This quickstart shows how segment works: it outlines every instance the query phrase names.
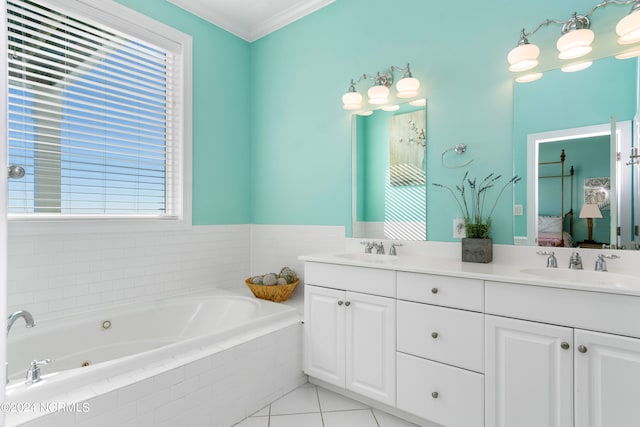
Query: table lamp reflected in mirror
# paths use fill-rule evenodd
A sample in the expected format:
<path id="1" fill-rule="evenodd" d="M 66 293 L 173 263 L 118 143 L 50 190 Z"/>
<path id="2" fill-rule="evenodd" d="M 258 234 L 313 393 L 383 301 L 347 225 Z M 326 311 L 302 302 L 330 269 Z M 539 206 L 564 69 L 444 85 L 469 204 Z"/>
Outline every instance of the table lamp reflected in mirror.
<path id="1" fill-rule="evenodd" d="M 584 204 L 579 214 L 579 218 L 586 218 L 588 226 L 588 240 L 585 241 L 585 243 L 595 243 L 593 239 L 593 218 L 603 218 L 602 214 L 597 204 Z"/>

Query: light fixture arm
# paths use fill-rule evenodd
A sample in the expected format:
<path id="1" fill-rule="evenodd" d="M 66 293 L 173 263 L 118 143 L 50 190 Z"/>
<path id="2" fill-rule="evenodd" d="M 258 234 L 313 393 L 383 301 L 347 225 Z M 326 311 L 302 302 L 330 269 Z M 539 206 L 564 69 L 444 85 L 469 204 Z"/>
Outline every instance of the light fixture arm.
<path id="1" fill-rule="evenodd" d="M 381 72 L 377 72 L 376 75 L 368 74 L 362 74 L 357 80 L 352 79 L 350 84 L 349 91 L 355 92 L 355 86 L 362 81 L 368 79 L 373 80 L 376 85 L 381 85 L 389 87 L 393 84 L 394 80 L 394 72 L 402 72 L 404 77 L 412 77 L 409 63 L 407 63 L 406 67 L 400 67 L 392 65 L 386 70 Z"/>
<path id="2" fill-rule="evenodd" d="M 533 35 L 542 28 L 554 24 L 561 25 L 563 28 L 562 32 L 563 34 L 573 28 L 570 28 L 565 31 L 565 26 L 571 23 L 574 18 L 578 18 L 578 21 L 584 21 L 585 18 L 588 23 L 589 21 L 589 17 L 597 10 L 612 4 L 617 5 L 625 6 L 633 3 L 632 12 L 640 9 L 640 0 L 605 0 L 600 3 L 595 5 L 590 11 L 582 15 L 577 15 L 576 11 L 569 20 L 547 19 L 541 23 L 533 30 L 527 33 L 523 28 L 521 35 L 525 37 L 525 39 Z M 579 28 L 590 28 L 588 26 Z"/>

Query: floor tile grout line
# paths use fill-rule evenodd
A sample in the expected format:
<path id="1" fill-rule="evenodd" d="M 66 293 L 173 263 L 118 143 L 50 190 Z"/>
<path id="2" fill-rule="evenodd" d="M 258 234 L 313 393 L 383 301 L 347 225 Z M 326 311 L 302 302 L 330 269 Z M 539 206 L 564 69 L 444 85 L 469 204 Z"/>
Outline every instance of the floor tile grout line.
<path id="1" fill-rule="evenodd" d="M 323 427 L 325 427 L 324 420 L 323 412 L 322 410 L 322 406 L 320 402 L 319 392 L 318 387 L 314 385 L 316 393 L 318 404 L 318 408 L 319 408 L 322 426 Z"/>
<path id="2" fill-rule="evenodd" d="M 374 411 L 372 407 L 369 408 L 374 419 L 374 422 L 375 420 L 377 426 L 380 427 L 380 425 L 379 421 L 378 421 Z"/>

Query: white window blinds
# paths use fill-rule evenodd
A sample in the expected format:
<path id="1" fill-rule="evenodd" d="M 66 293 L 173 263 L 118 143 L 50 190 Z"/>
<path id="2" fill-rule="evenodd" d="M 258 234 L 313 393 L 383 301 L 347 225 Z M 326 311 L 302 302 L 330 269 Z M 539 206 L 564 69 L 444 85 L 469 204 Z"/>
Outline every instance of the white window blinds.
<path id="1" fill-rule="evenodd" d="M 76 216 L 177 217 L 180 194 L 177 162 L 179 145 L 175 95 L 179 88 L 179 67 L 175 66 L 176 54 L 81 16 L 70 16 L 38 1 L 7 0 L 8 56 L 8 149 L 9 163 L 21 165 L 27 170 L 24 179 L 9 181 L 9 214 L 19 216 Z"/>

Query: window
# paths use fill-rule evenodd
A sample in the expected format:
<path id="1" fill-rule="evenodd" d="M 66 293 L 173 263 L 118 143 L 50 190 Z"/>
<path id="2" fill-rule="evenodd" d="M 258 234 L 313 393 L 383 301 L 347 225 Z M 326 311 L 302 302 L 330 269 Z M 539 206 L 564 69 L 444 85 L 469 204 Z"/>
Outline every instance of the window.
<path id="1" fill-rule="evenodd" d="M 24 166 L 26 173 L 23 179 L 9 181 L 8 206 L 9 218 L 178 219 L 190 214 L 190 173 L 184 173 L 190 163 L 190 132 L 185 105 L 190 105 L 190 38 L 112 2 L 65 0 L 50 2 L 23 0 L 7 0 L 8 37 L 8 163 Z"/>

